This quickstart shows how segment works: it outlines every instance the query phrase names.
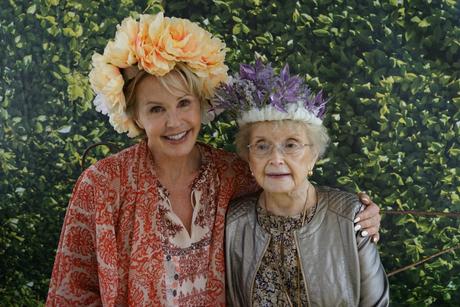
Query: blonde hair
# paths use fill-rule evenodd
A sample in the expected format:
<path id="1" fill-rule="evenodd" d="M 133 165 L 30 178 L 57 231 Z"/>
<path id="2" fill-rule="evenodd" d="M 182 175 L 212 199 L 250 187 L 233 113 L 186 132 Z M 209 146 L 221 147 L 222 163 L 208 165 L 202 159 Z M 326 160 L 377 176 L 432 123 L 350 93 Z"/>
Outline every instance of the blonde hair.
<path id="1" fill-rule="evenodd" d="M 304 122 L 305 121 L 289 120 L 278 120 L 274 121 L 269 121 L 275 123 L 277 128 L 284 125 L 293 125 L 300 130 L 303 130 L 313 145 L 313 149 L 318 153 L 318 159 L 322 157 L 324 154 L 330 141 L 326 128 L 322 125 L 316 125 Z M 237 153 L 243 160 L 248 161 L 248 156 L 249 152 L 248 149 L 249 141 L 253 126 L 263 122 L 251 122 L 240 127 L 235 137 L 235 144 Z"/>
<path id="2" fill-rule="evenodd" d="M 146 76 L 154 76 L 159 82 L 168 92 L 173 93 L 174 90 L 178 90 L 183 91 L 185 86 L 186 91 L 192 94 L 198 98 L 201 104 L 210 103 L 202 91 L 204 79 L 199 77 L 188 68 L 188 66 L 182 63 L 177 63 L 173 69 L 170 72 L 163 76 L 155 76 L 148 73 L 144 70 L 139 70 L 135 77 L 125 82 L 123 90 L 126 98 L 126 113 L 134 120 L 137 116 L 137 108 L 136 87 Z M 201 109 L 203 109 L 202 105 Z"/>

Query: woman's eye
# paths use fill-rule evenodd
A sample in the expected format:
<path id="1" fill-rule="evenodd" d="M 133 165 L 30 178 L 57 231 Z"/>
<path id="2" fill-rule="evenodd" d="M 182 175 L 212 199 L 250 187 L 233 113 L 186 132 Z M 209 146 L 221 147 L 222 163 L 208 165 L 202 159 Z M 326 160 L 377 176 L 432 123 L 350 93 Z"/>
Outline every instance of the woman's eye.
<path id="1" fill-rule="evenodd" d="M 260 151 L 269 150 L 267 149 L 271 146 L 267 143 L 265 143 L 259 142 L 261 143 L 257 143 L 255 147 L 257 147 L 255 148 Z"/>
<path id="2" fill-rule="evenodd" d="M 300 146 L 299 142 L 298 142 L 294 140 L 290 140 L 285 143 L 284 147 L 288 149 L 296 149 L 300 147 Z"/>
<path id="3" fill-rule="evenodd" d="M 179 107 L 186 107 L 190 105 L 191 103 L 192 102 L 188 99 L 182 99 L 184 100 L 180 100 L 179 105 L 178 103 Z"/>
<path id="4" fill-rule="evenodd" d="M 161 113 L 163 110 L 163 108 L 159 106 L 152 106 L 154 107 L 150 108 L 150 113 Z"/>

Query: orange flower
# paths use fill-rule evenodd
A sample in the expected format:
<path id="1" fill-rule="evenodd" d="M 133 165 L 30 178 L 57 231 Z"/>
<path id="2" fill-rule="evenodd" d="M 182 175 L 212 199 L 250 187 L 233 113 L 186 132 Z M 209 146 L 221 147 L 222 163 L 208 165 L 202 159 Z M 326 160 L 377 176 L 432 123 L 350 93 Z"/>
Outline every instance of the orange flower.
<path id="1" fill-rule="evenodd" d="M 165 47 L 163 43 L 163 37 L 168 30 L 169 24 L 167 20 L 163 17 L 163 12 L 156 15 L 141 15 L 139 25 L 139 30 L 136 42 L 136 52 L 138 56 L 140 66 L 145 70 L 151 74 L 159 76 L 163 76 L 173 69 L 175 63 L 175 59 L 165 51 Z"/>
<path id="2" fill-rule="evenodd" d="M 123 89 L 124 81 L 119 69 L 115 66 L 107 63 L 107 58 L 102 55 L 95 53 L 92 58 L 93 69 L 91 71 L 89 75 L 90 83 L 95 93 L 104 95 L 105 97 L 110 98 L 111 102 L 104 110 L 106 109 L 110 110 L 116 108 L 122 109 L 125 108 L 125 99 L 123 93 Z"/>
<path id="3" fill-rule="evenodd" d="M 227 80 L 227 75 L 228 67 L 224 64 L 225 56 L 225 44 L 218 39 L 207 35 L 202 42 L 202 49 L 200 55 L 195 58 L 188 61 L 188 65 L 194 72 L 198 76 L 206 79 L 204 90 L 208 97 L 212 96 L 214 87 L 218 85 L 218 84 Z"/>
<path id="4" fill-rule="evenodd" d="M 137 21 L 130 17 L 123 20 L 121 25 L 117 26 L 117 30 L 116 35 L 114 41 L 109 41 L 104 51 L 104 56 L 108 59 L 110 63 L 120 68 L 125 68 L 137 63 L 138 61 L 136 53 L 136 40 L 139 28 Z"/>
<path id="5" fill-rule="evenodd" d="M 92 58 L 93 62 L 93 68 L 89 75 L 91 85 L 94 91 L 97 95 L 93 102 L 97 111 L 109 116 L 109 121 L 118 133 L 128 132 L 128 136 L 133 137 L 138 135 L 142 132 L 135 124 L 131 117 L 130 117 L 125 113 L 126 105 L 123 89 L 124 81 L 119 69 L 115 66 L 107 63 L 107 59 L 105 56 L 95 53 Z"/>
<path id="6" fill-rule="evenodd" d="M 126 103 L 123 91 L 124 81 L 119 69 L 131 67 L 137 64 L 138 69 L 142 69 L 155 76 L 163 76 L 171 71 L 177 63 L 181 62 L 185 64 L 199 77 L 204 97 L 210 99 L 217 84 L 226 81 L 228 67 L 224 64 L 225 54 L 225 44 L 198 25 L 186 19 L 164 17 L 162 12 L 155 15 L 141 15 L 138 22 L 131 17 L 125 18 L 117 28 L 115 39 L 107 44 L 102 55 L 96 53 L 93 57 L 93 68 L 89 75 L 91 85 L 96 95 L 94 102 L 97 111 L 109 116 L 110 122 L 118 133 L 128 132 L 128 136 L 133 137 L 142 132 L 126 112 Z M 207 112 L 212 106 L 208 105 L 204 108 L 204 122 L 211 120 L 214 114 Z"/>
<path id="7" fill-rule="evenodd" d="M 185 61 L 197 57 L 201 52 L 202 41 L 206 35 L 206 31 L 194 23 L 188 20 L 179 18 L 169 18 L 169 28 L 164 37 L 163 42 L 165 47 L 165 51 L 176 58 L 176 61 Z"/>
<path id="8" fill-rule="evenodd" d="M 110 123 L 118 133 L 122 133 L 127 132 L 129 137 L 135 137 L 139 135 L 142 131 L 136 125 L 131 117 L 127 115 L 124 111 L 119 112 L 110 113 L 109 121 Z"/>

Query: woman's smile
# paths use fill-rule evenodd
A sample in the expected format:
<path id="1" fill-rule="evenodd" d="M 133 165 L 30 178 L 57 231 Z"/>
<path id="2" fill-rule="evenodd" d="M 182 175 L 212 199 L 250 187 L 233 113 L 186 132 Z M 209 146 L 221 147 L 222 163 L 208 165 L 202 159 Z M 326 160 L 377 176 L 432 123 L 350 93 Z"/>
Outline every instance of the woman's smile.
<path id="1" fill-rule="evenodd" d="M 266 176 L 273 179 L 282 179 L 290 177 L 291 175 L 290 173 L 282 172 L 274 172 L 272 173 L 267 173 Z"/>
<path id="2" fill-rule="evenodd" d="M 188 130 L 184 131 L 183 131 L 179 133 L 166 135 L 162 136 L 162 138 L 166 140 L 169 143 L 174 144 L 178 144 L 184 142 L 188 136 L 191 129 Z"/>

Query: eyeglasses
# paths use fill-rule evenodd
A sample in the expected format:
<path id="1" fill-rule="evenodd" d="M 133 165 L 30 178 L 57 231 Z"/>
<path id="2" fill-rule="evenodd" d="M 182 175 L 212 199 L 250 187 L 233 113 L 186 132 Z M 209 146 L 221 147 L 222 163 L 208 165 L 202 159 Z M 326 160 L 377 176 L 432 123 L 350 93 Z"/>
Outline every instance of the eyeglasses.
<path id="1" fill-rule="evenodd" d="M 277 150 L 284 155 L 295 155 L 299 153 L 303 150 L 305 146 L 312 146 L 312 144 L 307 144 L 301 143 L 295 140 L 288 140 L 284 142 L 276 145 Z M 273 151 L 275 144 L 267 141 L 260 141 L 256 143 L 248 145 L 247 146 L 250 152 L 259 157 L 266 157 L 270 155 Z"/>

